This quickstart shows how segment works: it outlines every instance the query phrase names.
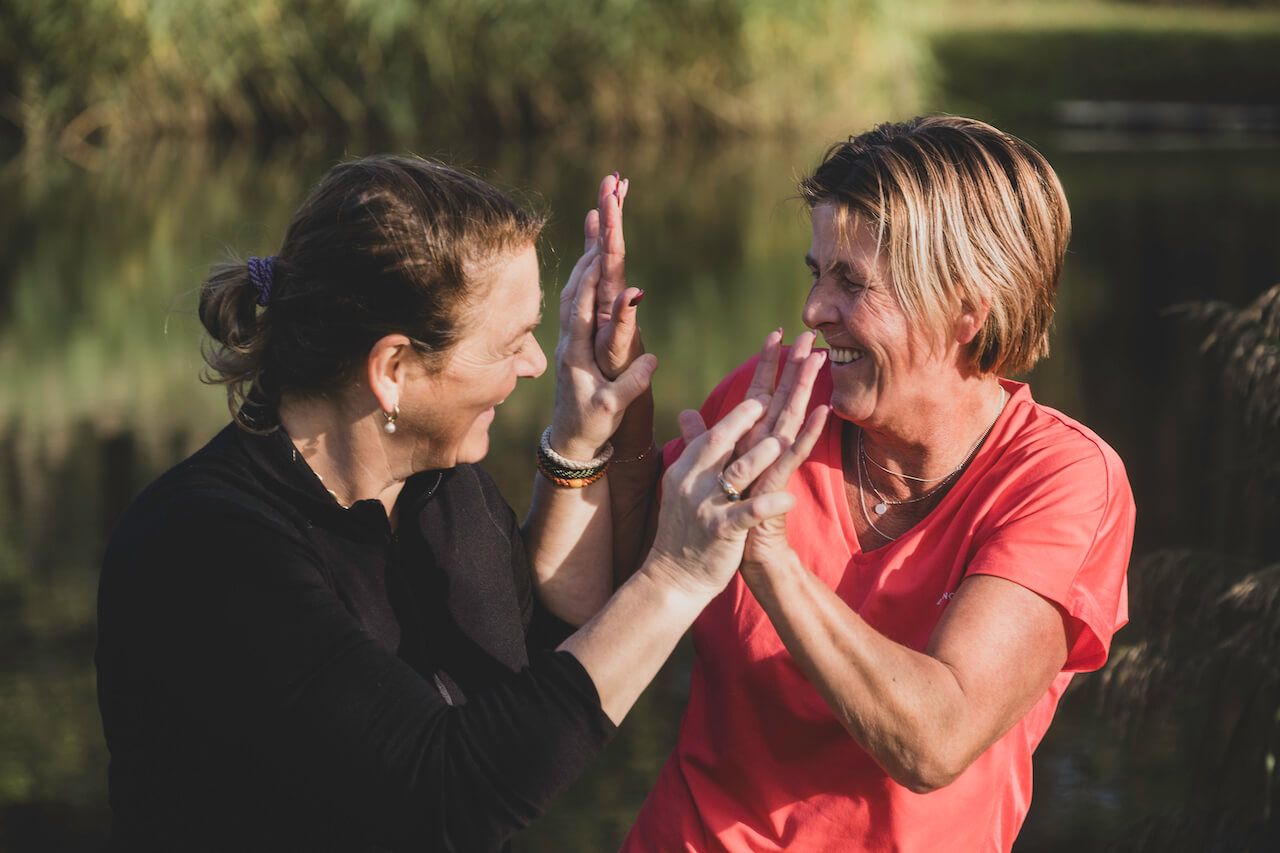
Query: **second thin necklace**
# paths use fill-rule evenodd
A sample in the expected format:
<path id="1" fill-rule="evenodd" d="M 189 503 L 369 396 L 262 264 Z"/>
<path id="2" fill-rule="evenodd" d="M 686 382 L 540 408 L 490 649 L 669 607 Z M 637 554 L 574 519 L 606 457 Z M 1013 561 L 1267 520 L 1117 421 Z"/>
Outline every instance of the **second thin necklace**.
<path id="1" fill-rule="evenodd" d="M 872 528 L 883 537 L 892 541 L 896 538 L 888 536 L 877 529 L 866 510 L 865 493 L 863 489 L 863 477 L 877 499 L 873 509 L 877 516 L 883 516 L 890 507 L 919 502 L 931 497 L 946 486 L 971 460 L 995 426 L 1007 400 L 1007 392 L 1001 387 L 995 416 L 959 463 L 949 472 L 937 478 L 922 478 L 891 470 L 879 464 L 866 452 L 862 429 L 858 430 L 857 459 L 860 499 L 865 519 Z M 885 473 L 907 480 L 924 483 L 937 483 L 924 493 L 915 497 L 898 500 L 888 498 L 879 491 L 871 477 L 868 462 Z"/>

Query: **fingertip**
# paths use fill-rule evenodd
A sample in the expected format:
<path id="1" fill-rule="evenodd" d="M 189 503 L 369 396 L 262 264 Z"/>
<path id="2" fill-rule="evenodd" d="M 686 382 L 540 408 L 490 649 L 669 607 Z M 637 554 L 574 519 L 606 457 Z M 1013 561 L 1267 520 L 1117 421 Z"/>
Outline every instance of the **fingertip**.
<path id="1" fill-rule="evenodd" d="M 683 440 L 688 443 L 695 439 L 706 428 L 698 411 L 690 409 L 681 411 L 678 417 L 678 424 L 680 428 Z"/>

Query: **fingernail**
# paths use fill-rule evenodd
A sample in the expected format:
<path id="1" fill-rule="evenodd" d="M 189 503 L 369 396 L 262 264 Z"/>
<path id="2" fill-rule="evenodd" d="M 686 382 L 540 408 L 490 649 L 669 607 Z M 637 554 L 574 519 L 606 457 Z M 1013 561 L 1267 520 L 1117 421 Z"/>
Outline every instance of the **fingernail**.
<path id="1" fill-rule="evenodd" d="M 617 181 L 620 177 L 620 173 L 618 171 L 613 171 L 612 175 Z"/>
<path id="2" fill-rule="evenodd" d="M 645 292 L 642 288 L 629 302 L 628 304 L 633 307 L 638 305 L 645 297 Z"/>

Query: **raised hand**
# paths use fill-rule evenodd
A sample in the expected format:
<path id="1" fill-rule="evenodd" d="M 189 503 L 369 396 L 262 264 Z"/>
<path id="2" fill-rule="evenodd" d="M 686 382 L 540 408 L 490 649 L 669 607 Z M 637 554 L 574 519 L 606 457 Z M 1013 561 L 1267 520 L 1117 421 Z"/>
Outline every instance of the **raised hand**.
<path id="1" fill-rule="evenodd" d="M 575 266 L 560 296 L 560 335 L 556 350 L 556 402 L 552 419 L 550 440 L 553 448 L 571 459 L 590 460 L 617 429 L 628 406 L 649 386 L 658 361 L 654 355 L 640 355 L 615 377 L 606 376 L 598 366 L 594 350 L 596 335 L 595 308 L 602 272 L 602 260 L 598 250 L 589 248 Z"/>
<path id="2" fill-rule="evenodd" d="M 596 331 L 594 349 L 597 362 L 605 377 L 616 378 L 644 351 L 636 318 L 636 308 L 644 291 L 627 286 L 625 278 L 625 247 L 622 212 L 629 185 L 629 179 L 621 179 L 617 172 L 602 179 L 599 189 L 596 209 L 588 213 L 584 227 L 585 252 L 597 251 L 601 260 L 601 275 L 596 294 L 595 313 Z"/>
<path id="3" fill-rule="evenodd" d="M 771 395 L 770 409 L 739 444 L 735 454 L 740 455 L 777 429 L 779 423 L 797 425 L 803 417 L 817 372 L 825 361 L 825 352 L 813 353 L 813 345 L 817 335 L 811 331 L 802 332 L 791 348 L 779 379 L 778 369 L 782 354 L 782 329 L 777 329 L 766 336 L 758 363 L 747 392 L 747 397 Z M 793 430 L 790 437 L 794 439 L 795 434 Z"/>
<path id="4" fill-rule="evenodd" d="M 732 456 L 734 446 L 766 412 L 768 397 L 745 400 L 708 431 L 697 411 L 683 411 L 679 422 L 687 448 L 663 477 L 663 499 L 655 539 L 647 565 L 690 591 L 715 594 L 727 584 L 741 563 L 748 531 L 763 521 L 783 515 L 794 505 L 794 499 L 784 491 L 759 492 L 742 501 L 731 501 L 717 479 Z M 740 488 L 744 490 L 778 459 L 782 444 L 771 439 L 734 463 Z"/>
<path id="5" fill-rule="evenodd" d="M 734 486 L 759 466 L 751 457 L 762 446 L 775 441 L 778 445 L 778 452 L 769 451 L 775 461 L 764 471 L 755 475 L 751 489 L 772 492 L 785 489 L 790 478 L 808 456 L 823 432 L 830 410 L 826 405 L 817 406 L 805 417 L 814 382 L 826 358 L 826 352 L 812 352 L 815 335 L 811 332 L 802 333 L 788 353 L 781 378 L 777 381 L 777 370 L 781 352 L 781 331 L 775 331 L 766 337 L 761 358 L 748 393 L 755 395 L 772 393 L 770 408 L 739 445 L 740 456 L 725 471 L 725 480 Z M 788 546 L 784 517 L 766 519 L 749 533 L 744 554 L 745 564 L 757 563 L 780 556 Z M 742 471 L 734 469 L 741 463 Z"/>

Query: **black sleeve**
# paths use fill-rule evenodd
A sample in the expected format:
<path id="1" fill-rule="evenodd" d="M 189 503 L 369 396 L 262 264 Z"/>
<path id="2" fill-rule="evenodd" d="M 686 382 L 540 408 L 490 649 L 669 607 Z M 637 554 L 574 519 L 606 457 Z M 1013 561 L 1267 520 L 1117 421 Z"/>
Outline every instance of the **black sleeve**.
<path id="1" fill-rule="evenodd" d="M 293 531 L 231 505 L 176 511 L 146 564 L 155 607 L 141 618 L 155 619 L 157 664 L 189 714 L 223 740 L 259 750 L 299 789 L 377 831 L 379 842 L 431 850 L 485 851 L 494 849 L 543 810 L 549 799 L 583 771 L 614 731 L 588 674 L 571 654 L 549 651 L 534 654 L 529 666 L 455 708 L 447 704 L 435 687 L 365 633 L 329 588 L 303 542 Z"/>

